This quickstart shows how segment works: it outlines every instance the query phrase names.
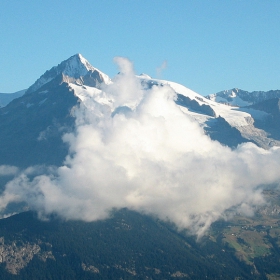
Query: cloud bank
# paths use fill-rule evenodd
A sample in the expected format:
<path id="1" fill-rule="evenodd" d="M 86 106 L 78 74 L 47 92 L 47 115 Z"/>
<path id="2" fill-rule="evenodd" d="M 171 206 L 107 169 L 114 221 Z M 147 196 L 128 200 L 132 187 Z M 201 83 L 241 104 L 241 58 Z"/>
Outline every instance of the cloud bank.
<path id="1" fill-rule="evenodd" d="M 204 134 L 198 124 L 185 115 L 175 103 L 176 94 L 168 85 L 154 86 L 148 90 L 142 90 L 140 81 L 135 77 L 131 63 L 123 58 L 116 58 L 121 73 L 114 79 L 114 83 L 106 86 L 94 97 L 88 98 L 76 111 L 76 132 L 64 134 L 64 141 L 69 143 L 69 154 L 65 160 L 64 166 L 39 170 L 35 166 L 23 171 L 7 184 L 5 190 L 0 198 L 0 206 L 3 210 L 10 202 L 23 201 L 27 202 L 30 208 L 37 211 L 42 217 L 54 213 L 64 218 L 91 221 L 107 218 L 112 210 L 125 207 L 143 213 L 155 215 L 161 219 L 174 222 L 179 229 L 188 229 L 199 236 L 203 235 L 212 223 L 218 219 L 226 216 L 226 210 L 231 209 L 248 215 L 252 214 L 252 206 L 264 203 L 261 185 L 280 182 L 280 149 L 274 148 L 266 151 L 250 143 L 241 145 L 234 151 L 221 145 Z"/>

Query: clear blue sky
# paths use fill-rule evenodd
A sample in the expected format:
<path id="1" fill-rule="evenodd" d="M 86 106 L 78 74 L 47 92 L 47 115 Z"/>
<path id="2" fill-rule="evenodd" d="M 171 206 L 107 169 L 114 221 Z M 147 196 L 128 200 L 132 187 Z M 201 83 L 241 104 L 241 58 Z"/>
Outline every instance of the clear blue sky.
<path id="1" fill-rule="evenodd" d="M 160 78 L 178 82 L 204 95 L 235 87 L 250 91 L 261 90 L 280 89 L 280 0 L 274 0 L 98 0 L 69 1 L 55 0 L 2 0 L 0 12 L 0 92 L 14 92 L 28 87 L 44 72 L 74 54 L 81 53 L 91 64 L 112 77 L 118 72 L 113 62 L 113 56 L 125 56 L 133 61 L 136 73 L 146 73 L 153 77 L 158 77 L 158 69 L 166 60 L 167 68 L 161 71 Z"/>

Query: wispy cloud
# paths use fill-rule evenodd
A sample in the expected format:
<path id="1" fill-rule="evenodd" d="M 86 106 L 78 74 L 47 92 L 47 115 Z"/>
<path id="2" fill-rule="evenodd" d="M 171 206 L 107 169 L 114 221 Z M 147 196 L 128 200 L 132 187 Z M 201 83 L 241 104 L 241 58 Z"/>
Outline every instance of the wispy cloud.
<path id="1" fill-rule="evenodd" d="M 156 68 L 156 72 L 157 78 L 161 78 L 162 74 L 162 73 L 167 67 L 167 62 L 165 59 L 162 64 L 158 67 Z"/>

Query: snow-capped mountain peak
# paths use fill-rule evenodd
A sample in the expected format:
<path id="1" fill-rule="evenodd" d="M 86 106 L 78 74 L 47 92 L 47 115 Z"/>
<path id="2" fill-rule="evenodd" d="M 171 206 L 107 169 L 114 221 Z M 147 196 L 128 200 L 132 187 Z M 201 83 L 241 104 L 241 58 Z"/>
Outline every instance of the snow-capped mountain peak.
<path id="1" fill-rule="evenodd" d="M 70 58 L 63 62 L 57 67 L 61 68 L 65 68 L 62 71 L 63 74 L 69 76 L 69 77 L 78 78 L 81 76 L 85 76 L 88 72 L 89 71 L 93 71 L 98 70 L 92 66 L 81 54 L 77 54 L 70 57 Z"/>
<path id="2" fill-rule="evenodd" d="M 90 82 L 92 85 L 92 79 L 95 79 L 95 82 L 100 83 L 110 83 L 110 78 L 99 70 L 91 65 L 81 54 L 75 54 L 66 60 L 62 62 L 58 65 L 45 72 L 27 91 L 28 94 L 37 90 L 47 83 L 51 81 L 60 75 L 65 76 L 73 80 L 80 79 L 79 84 L 84 84 L 85 80 L 91 80 Z"/>
<path id="3" fill-rule="evenodd" d="M 72 57 L 72 58 L 76 58 L 76 60 L 80 62 L 88 71 L 91 70 L 93 71 L 97 69 L 95 68 L 79 53 L 73 56 Z"/>

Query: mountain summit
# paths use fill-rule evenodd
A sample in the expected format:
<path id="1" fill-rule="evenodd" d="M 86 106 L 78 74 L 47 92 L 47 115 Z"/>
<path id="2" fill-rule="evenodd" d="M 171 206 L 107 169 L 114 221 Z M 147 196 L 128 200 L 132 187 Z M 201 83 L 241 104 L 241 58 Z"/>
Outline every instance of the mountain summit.
<path id="1" fill-rule="evenodd" d="M 110 79 L 107 75 L 103 73 L 99 70 L 91 65 L 81 54 L 77 54 L 72 56 L 58 65 L 53 67 L 49 70 L 44 73 L 35 83 L 28 88 L 27 93 L 31 93 L 41 88 L 41 87 L 57 78 L 61 79 L 61 81 L 76 83 L 80 85 L 84 84 L 90 86 L 98 87 L 102 83 L 109 83 Z"/>
<path id="2" fill-rule="evenodd" d="M 0 164 L 8 164 L 26 168 L 32 165 L 44 164 L 55 165 L 61 165 L 68 153 L 68 146 L 62 139 L 64 134 L 75 129 L 75 118 L 72 109 L 78 107 L 95 97 L 97 102 L 111 106 L 111 100 L 106 94 L 102 95 L 101 91 L 102 85 L 114 83 L 108 76 L 93 66 L 80 54 L 76 54 L 58 64 L 47 71 L 32 85 L 28 89 L 24 95 L 12 101 L 0 110 Z M 240 144 L 249 141 L 255 143 L 261 147 L 267 149 L 273 146 L 280 146 L 279 123 L 279 114 L 271 111 L 278 104 L 276 100 L 255 108 L 230 106 L 217 103 L 218 99 L 210 100 L 181 85 L 173 82 L 153 79 L 147 75 L 141 75 L 137 77 L 144 91 L 156 86 L 168 85 L 175 93 L 177 97 L 176 102 L 184 114 L 198 123 L 207 135 L 213 140 L 217 140 L 224 145 L 234 148 Z M 233 90 L 227 93 L 232 99 L 236 100 L 241 91 Z M 113 117 L 117 112 L 123 112 L 125 107 L 121 107 L 111 113 Z M 125 87 L 131 95 L 131 85 L 127 83 Z M 276 102 L 275 106 L 271 107 L 271 102 Z M 243 101 L 243 105 L 248 105 L 248 102 Z M 244 99 L 240 96 L 238 100 Z"/>

